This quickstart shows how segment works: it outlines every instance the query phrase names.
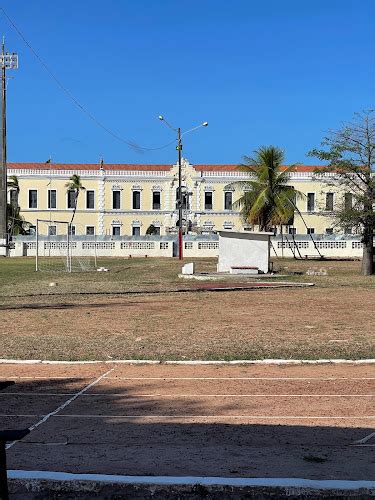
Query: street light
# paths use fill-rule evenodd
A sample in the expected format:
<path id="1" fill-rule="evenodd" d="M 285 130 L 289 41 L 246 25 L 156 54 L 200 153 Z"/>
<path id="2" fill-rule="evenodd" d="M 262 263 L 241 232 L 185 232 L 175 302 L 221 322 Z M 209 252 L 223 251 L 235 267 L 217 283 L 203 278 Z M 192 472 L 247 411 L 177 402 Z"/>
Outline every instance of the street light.
<path id="1" fill-rule="evenodd" d="M 182 200 L 183 202 L 182 193 L 182 167 L 181 163 L 182 157 L 182 144 L 181 140 L 183 136 L 200 128 L 208 126 L 208 122 L 204 122 L 182 133 L 181 132 L 181 127 L 175 128 L 165 119 L 163 115 L 159 115 L 158 118 L 166 124 L 172 131 L 177 132 L 177 144 L 176 148 L 178 151 L 178 240 L 179 256 L 179 260 L 183 260 L 183 246 L 182 223 Z"/>

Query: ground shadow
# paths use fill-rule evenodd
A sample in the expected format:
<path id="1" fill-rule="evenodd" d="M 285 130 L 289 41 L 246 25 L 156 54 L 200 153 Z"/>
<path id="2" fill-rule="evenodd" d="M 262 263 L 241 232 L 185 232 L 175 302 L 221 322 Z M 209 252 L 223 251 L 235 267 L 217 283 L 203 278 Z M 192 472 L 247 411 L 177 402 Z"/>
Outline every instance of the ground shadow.
<path id="1" fill-rule="evenodd" d="M 196 398 L 163 398 L 157 396 L 161 386 L 151 380 L 146 388 L 152 397 L 139 397 L 139 390 L 123 385 L 117 389 L 103 385 L 95 386 L 31 432 L 25 439 L 17 443 L 8 450 L 8 469 L 61 471 L 77 473 L 93 473 L 156 476 L 291 477 L 314 479 L 368 480 L 373 478 L 374 449 L 368 446 L 353 446 L 353 442 L 371 433 L 368 427 L 336 427 L 325 425 L 310 425 L 242 423 L 240 419 L 195 419 L 190 416 L 238 414 L 241 410 L 229 401 L 201 401 Z M 87 379 L 67 378 L 66 379 L 22 380 L 0 393 L 0 429 L 29 427 L 60 406 L 89 383 Z M 256 400 L 247 404 L 247 410 L 257 412 Z"/>

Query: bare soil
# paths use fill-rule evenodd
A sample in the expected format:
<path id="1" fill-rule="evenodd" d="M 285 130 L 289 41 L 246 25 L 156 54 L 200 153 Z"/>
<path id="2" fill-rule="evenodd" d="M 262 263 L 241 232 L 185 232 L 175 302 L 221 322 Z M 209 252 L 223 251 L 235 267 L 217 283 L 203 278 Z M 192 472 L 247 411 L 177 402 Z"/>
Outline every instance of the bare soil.
<path id="1" fill-rule="evenodd" d="M 198 359 L 331 358 L 363 359 L 375 357 L 374 341 L 375 323 L 374 307 L 375 293 L 375 276 L 364 277 L 359 274 L 360 262 L 275 260 L 275 268 L 289 284 L 314 281 L 315 286 L 311 288 L 260 289 L 228 292 L 196 292 L 197 288 L 222 287 L 231 284 L 250 286 L 260 281 L 255 278 L 229 276 L 227 280 L 204 283 L 178 279 L 181 263 L 173 259 L 107 259 L 100 262 L 111 270 L 107 273 L 46 274 L 33 272 L 33 260 L 14 259 L 0 262 L 0 316 L 0 358 L 73 360 L 150 359 Z M 213 272 L 216 259 L 196 259 L 198 272 Z M 327 269 L 328 276 L 306 276 L 306 270 L 322 268 Z M 57 287 L 49 287 L 50 281 L 57 282 Z M 274 278 L 267 280 L 261 282 L 274 284 Z M 186 293 L 175 293 L 184 288 Z"/>
<path id="2" fill-rule="evenodd" d="M 96 365 L 0 365 L 0 379 L 14 379 L 16 384 L 1 392 L 0 428 L 30 426 L 60 406 L 74 394 L 96 381 L 92 387 L 35 429 L 23 440 L 8 450 L 9 469 L 50 470 L 80 473 L 100 473 L 130 475 L 158 475 L 248 477 L 300 477 L 310 479 L 374 480 L 374 448 L 370 446 L 357 446 L 353 443 L 371 434 L 374 423 L 374 369 L 371 365 L 317 366 L 127 366 L 116 364 Z M 99 381 L 98 377 L 114 369 Z"/>
<path id="3" fill-rule="evenodd" d="M 133 296 L 92 296 L 85 298 L 54 297 L 19 300 L 17 304 L 4 304 L 1 309 L 0 358 L 76 360 L 95 359 L 101 360 L 120 359 L 233 359 L 290 358 L 301 359 L 324 358 L 342 358 L 353 359 L 374 357 L 374 336 L 375 326 L 374 303 L 375 295 L 372 289 L 339 287 L 334 290 L 317 286 L 312 288 L 246 290 L 231 292 L 210 292 L 175 294 L 141 294 Z"/>

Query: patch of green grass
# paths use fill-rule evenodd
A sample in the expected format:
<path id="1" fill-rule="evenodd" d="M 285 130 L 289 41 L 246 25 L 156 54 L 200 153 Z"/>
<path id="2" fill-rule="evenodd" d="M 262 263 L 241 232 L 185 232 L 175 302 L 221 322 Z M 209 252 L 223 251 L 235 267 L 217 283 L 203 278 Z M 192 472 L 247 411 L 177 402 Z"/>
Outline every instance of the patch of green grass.
<path id="1" fill-rule="evenodd" d="M 176 259 L 162 258 L 134 258 L 130 259 L 112 258 L 98 259 L 98 267 L 102 266 L 108 268 L 110 272 L 75 272 L 71 273 L 61 272 L 35 272 L 35 260 L 31 258 L 0 259 L 0 297 L 8 297 L 44 294 L 53 295 L 68 295 L 82 293 L 122 293 L 128 291 L 153 290 L 157 291 L 172 289 L 178 287 L 190 287 L 192 283 L 179 279 L 177 274 L 181 272 L 182 263 Z M 216 259 L 188 259 L 195 262 L 198 270 L 204 272 L 208 271 L 214 272 L 216 264 Z M 49 287 L 50 282 L 58 283 L 56 287 Z"/>
<path id="2" fill-rule="evenodd" d="M 109 268 L 109 273 L 35 273 L 33 258 L 0 259 L 0 287 L 2 327 L 0 334 L 0 358 L 68 360 L 147 359 L 171 360 L 182 359 L 229 360 L 243 359 L 248 360 L 269 358 L 302 359 L 336 358 L 363 359 L 375 357 L 374 342 L 373 290 L 375 286 L 375 276 L 365 278 L 359 274 L 360 266 L 358 262 L 313 262 L 288 260 L 278 261 L 283 281 L 314 282 L 316 287 L 212 293 L 172 293 L 177 289 L 190 289 L 203 282 L 178 278 L 182 263 L 176 259 L 158 258 L 100 259 L 97 265 Z M 216 259 L 193 259 L 198 272 L 215 272 Z M 327 268 L 328 276 L 306 276 L 306 270 L 311 266 Z M 143 292 L 172 292 L 157 295 Z M 48 287 L 51 281 L 57 282 L 57 287 Z M 239 280 L 252 281 L 248 276 Z M 295 275 L 296 270 L 304 274 Z"/>

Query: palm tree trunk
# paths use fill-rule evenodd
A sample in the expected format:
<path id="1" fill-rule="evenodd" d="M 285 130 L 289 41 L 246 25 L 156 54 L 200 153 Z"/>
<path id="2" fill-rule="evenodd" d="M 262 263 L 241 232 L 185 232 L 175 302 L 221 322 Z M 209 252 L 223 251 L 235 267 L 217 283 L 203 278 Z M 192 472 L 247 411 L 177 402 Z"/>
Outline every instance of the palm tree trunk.
<path id="1" fill-rule="evenodd" d="M 76 190 L 75 196 L 75 200 L 74 207 L 71 220 L 70 223 L 70 225 L 72 225 L 75 215 L 77 207 L 78 196 L 79 192 L 77 191 Z"/>

